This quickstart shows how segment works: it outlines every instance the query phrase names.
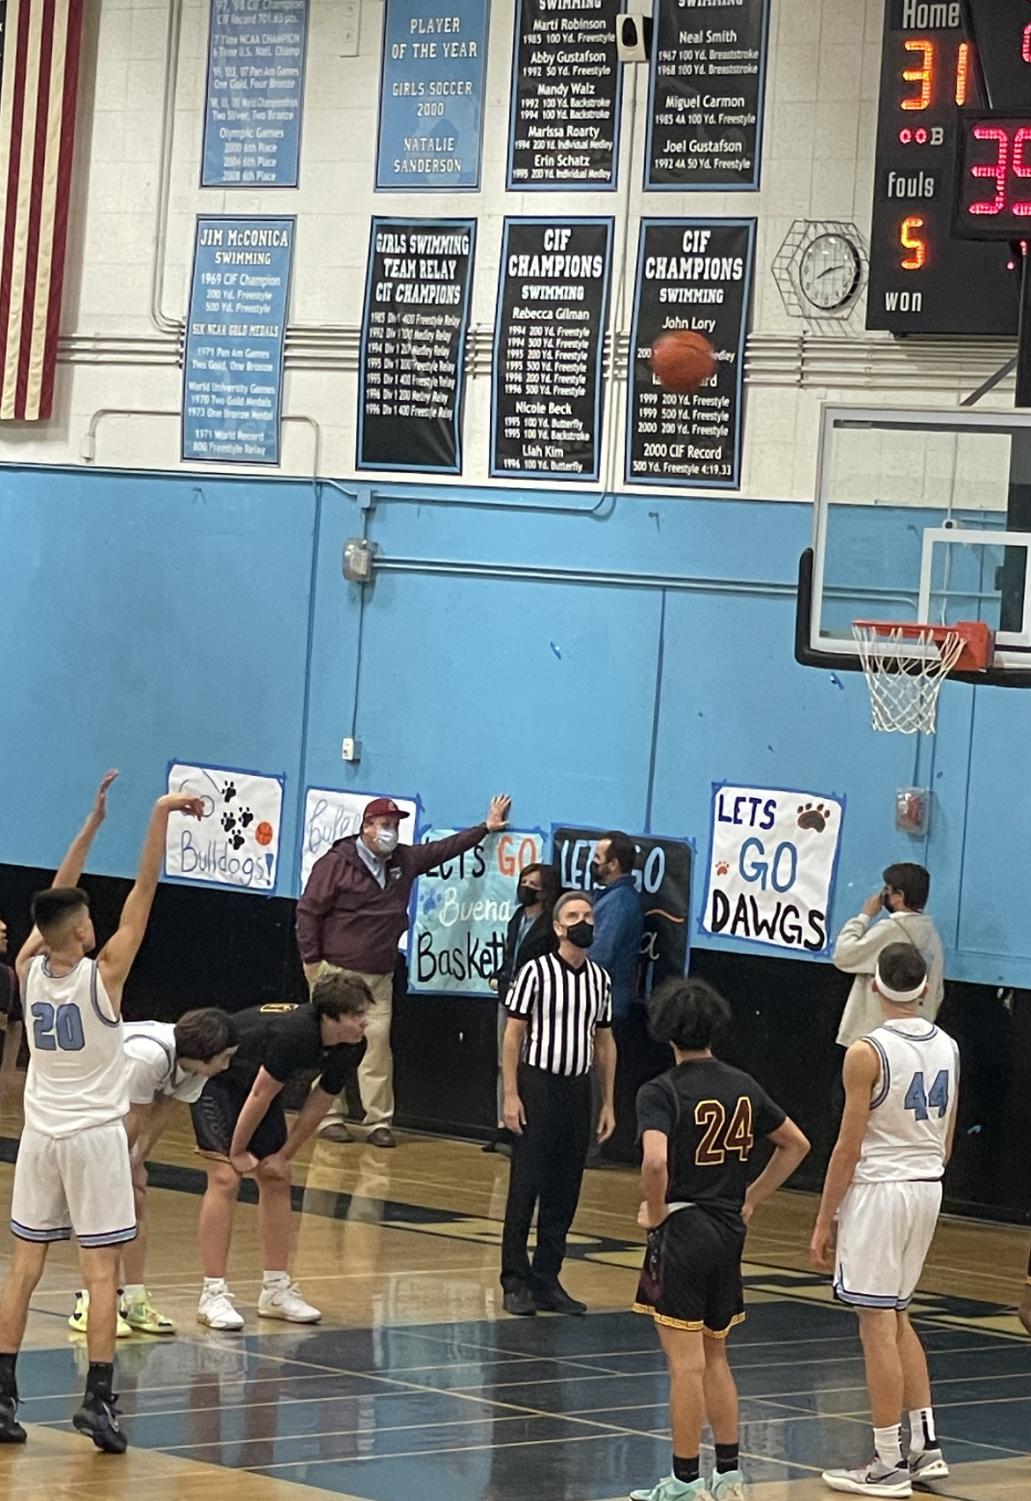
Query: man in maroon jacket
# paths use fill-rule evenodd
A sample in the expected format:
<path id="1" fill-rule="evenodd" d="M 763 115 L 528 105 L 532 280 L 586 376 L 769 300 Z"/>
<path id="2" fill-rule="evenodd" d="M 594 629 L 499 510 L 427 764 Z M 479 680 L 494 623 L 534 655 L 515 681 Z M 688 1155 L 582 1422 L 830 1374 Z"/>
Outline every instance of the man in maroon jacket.
<path id="1" fill-rule="evenodd" d="M 323 962 L 359 974 L 372 991 L 374 1005 L 368 1016 L 366 1033 L 367 1051 L 357 1074 L 370 1145 L 393 1148 L 395 1139 L 390 1128 L 394 1114 L 393 1065 L 390 1043 L 394 973 L 399 940 L 407 927 L 409 899 L 414 880 L 431 869 L 474 848 L 485 836 L 505 829 L 511 800 L 504 795 L 493 798 L 485 821 L 450 838 L 414 846 L 399 845 L 399 824 L 408 815 L 390 798 L 376 798 L 365 807 L 361 833 L 339 840 L 316 863 L 297 907 L 296 930 L 299 952 L 310 984 Z M 338 1143 L 353 1139 L 343 1119 L 345 1103 L 341 1097 L 323 1124 L 319 1136 Z"/>

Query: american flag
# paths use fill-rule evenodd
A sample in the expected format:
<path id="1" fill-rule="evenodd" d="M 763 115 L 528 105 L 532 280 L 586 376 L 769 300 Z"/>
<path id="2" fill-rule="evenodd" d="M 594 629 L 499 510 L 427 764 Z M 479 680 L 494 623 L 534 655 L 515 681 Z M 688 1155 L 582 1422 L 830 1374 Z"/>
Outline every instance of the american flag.
<path id="1" fill-rule="evenodd" d="M 71 178 L 83 0 L 0 0 L 0 270 L 0 419 L 39 420 L 52 415 Z"/>

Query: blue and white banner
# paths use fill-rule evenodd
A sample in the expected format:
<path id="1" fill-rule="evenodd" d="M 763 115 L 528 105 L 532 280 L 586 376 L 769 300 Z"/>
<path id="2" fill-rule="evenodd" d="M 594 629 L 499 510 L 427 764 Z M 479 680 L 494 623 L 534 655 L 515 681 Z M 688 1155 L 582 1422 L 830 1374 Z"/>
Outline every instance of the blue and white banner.
<path id="1" fill-rule="evenodd" d="M 308 23 L 308 0 L 211 0 L 206 102 L 201 187 L 297 187 L 299 178 L 299 156 Z"/>
<path id="2" fill-rule="evenodd" d="M 508 923 L 516 909 L 516 892 L 519 874 L 527 865 L 544 862 L 544 835 L 540 832 L 506 832 L 500 835 L 487 835 L 475 848 L 418 878 L 416 885 L 414 918 L 409 949 L 409 985 L 410 991 L 491 996 L 490 979 L 501 966 Z M 454 830 L 426 830 L 423 842 L 450 837 Z"/>
<path id="3" fill-rule="evenodd" d="M 828 920 L 836 877 L 845 805 L 844 797 L 787 790 L 716 784 L 713 788 L 707 890 L 699 930 L 707 935 L 768 948 L 794 951 L 800 957 L 825 957 L 830 947 Z"/>
<path id="4" fill-rule="evenodd" d="M 246 219 L 198 218 L 185 348 L 182 411 L 182 454 L 183 460 L 279 464 L 282 373 L 295 226 L 293 217 Z"/>
<path id="5" fill-rule="evenodd" d="M 376 181 L 377 189 L 450 191 L 479 188 L 490 0 L 385 0 Z"/>

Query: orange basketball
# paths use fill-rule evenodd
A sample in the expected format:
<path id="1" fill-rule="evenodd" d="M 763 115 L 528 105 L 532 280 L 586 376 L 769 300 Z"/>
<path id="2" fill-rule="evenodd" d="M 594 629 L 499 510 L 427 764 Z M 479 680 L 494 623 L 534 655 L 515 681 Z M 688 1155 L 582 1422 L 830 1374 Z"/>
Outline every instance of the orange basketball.
<path id="1" fill-rule="evenodd" d="M 712 343 L 699 332 L 681 329 L 663 333 L 653 342 L 650 362 L 653 373 L 664 388 L 676 392 L 695 392 L 716 373 L 717 365 Z"/>
<path id="2" fill-rule="evenodd" d="M 267 846 L 271 844 L 274 832 L 271 824 L 265 821 L 261 821 L 257 826 L 255 830 L 254 836 L 257 843 L 262 846 Z"/>

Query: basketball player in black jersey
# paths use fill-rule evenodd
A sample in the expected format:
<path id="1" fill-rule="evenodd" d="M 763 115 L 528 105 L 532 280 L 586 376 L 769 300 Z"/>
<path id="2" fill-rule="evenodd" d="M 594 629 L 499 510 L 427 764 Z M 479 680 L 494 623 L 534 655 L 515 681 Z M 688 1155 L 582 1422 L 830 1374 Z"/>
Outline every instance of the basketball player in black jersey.
<path id="1" fill-rule="evenodd" d="M 744 1481 L 739 1468 L 738 1395 L 725 1353 L 726 1335 L 745 1318 L 740 1262 L 750 1214 L 786 1181 L 809 1151 L 808 1139 L 750 1076 L 715 1059 L 711 1043 L 731 1016 L 726 1000 L 704 980 L 671 980 L 656 989 L 649 1006 L 652 1035 L 671 1045 L 677 1066 L 640 1089 L 637 1099 L 638 1127 L 643 1148 L 641 1226 L 650 1232 L 645 1261 L 634 1310 L 653 1315 L 667 1357 L 671 1384 L 673 1473 L 651 1489 L 632 1492 L 632 1501 L 687 1501 L 694 1497 L 723 1501 L 742 1501 Z M 712 1476 L 700 1477 L 700 1439 L 706 1416 L 713 1431 L 717 1466 Z M 749 1163 L 757 1136 L 771 1140 L 775 1150 L 766 1168 L 749 1188 Z"/>

